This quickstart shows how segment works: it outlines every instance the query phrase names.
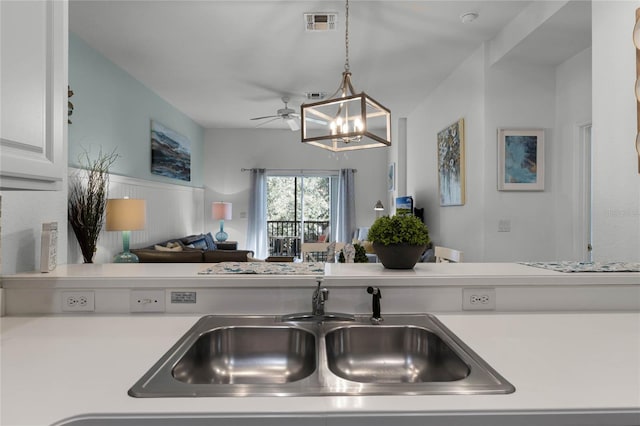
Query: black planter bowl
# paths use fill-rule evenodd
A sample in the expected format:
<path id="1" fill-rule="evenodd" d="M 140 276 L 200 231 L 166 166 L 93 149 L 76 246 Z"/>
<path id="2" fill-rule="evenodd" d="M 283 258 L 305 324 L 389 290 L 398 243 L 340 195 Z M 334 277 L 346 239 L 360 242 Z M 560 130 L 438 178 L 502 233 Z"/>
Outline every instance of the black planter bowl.
<path id="1" fill-rule="evenodd" d="M 415 265 L 426 248 L 426 245 L 410 245 L 405 243 L 392 245 L 385 245 L 374 242 L 373 244 L 373 248 L 380 261 L 386 269 L 412 269 Z"/>

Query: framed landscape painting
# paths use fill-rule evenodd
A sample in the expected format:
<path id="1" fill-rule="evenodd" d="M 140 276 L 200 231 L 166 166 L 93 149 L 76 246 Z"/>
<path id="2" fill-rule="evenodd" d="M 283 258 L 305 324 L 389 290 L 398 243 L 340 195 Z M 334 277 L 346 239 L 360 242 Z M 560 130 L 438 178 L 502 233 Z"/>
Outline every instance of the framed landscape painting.
<path id="1" fill-rule="evenodd" d="M 465 204 L 465 165 L 464 134 L 464 119 L 461 119 L 437 133 L 438 159 L 438 171 L 440 202 L 440 206 L 453 206 Z"/>
<path id="2" fill-rule="evenodd" d="M 156 121 L 151 120 L 151 173 L 154 174 L 185 181 L 190 181 L 191 144 L 188 138 L 170 129 Z"/>
<path id="3" fill-rule="evenodd" d="M 498 190 L 505 191 L 544 191 L 544 131 L 540 129 L 498 129 Z"/>

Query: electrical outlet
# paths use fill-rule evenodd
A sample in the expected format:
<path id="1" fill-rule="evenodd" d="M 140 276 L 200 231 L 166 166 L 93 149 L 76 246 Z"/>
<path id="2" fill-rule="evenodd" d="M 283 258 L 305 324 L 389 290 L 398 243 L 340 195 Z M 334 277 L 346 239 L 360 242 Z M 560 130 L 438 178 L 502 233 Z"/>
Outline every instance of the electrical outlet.
<path id="1" fill-rule="evenodd" d="M 66 291 L 62 293 L 62 312 L 93 312 L 95 309 L 95 297 L 93 291 Z"/>
<path id="2" fill-rule="evenodd" d="M 130 312 L 165 312 L 165 290 L 131 290 L 130 295 Z"/>
<path id="3" fill-rule="evenodd" d="M 496 297 L 494 288 L 464 288 L 462 294 L 463 298 L 462 305 L 463 310 L 495 310 L 496 306 Z"/>

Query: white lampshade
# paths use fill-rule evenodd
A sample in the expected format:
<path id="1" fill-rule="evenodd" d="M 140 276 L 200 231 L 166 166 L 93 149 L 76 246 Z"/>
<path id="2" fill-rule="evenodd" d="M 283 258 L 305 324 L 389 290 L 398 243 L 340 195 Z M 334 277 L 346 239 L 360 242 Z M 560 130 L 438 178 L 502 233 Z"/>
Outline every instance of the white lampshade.
<path id="1" fill-rule="evenodd" d="M 144 230 L 146 223 L 146 201 L 142 199 L 131 199 L 126 198 L 122 199 L 108 199 L 106 207 L 106 231 L 123 231 Z"/>
<path id="2" fill-rule="evenodd" d="M 232 216 L 232 203 L 222 202 L 212 202 L 212 220 L 231 220 Z"/>

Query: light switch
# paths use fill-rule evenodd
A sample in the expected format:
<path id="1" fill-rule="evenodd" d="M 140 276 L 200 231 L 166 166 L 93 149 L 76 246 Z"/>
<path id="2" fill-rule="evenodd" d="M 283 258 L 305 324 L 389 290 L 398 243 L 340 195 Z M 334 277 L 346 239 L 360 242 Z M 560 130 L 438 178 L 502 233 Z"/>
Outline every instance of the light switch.
<path id="1" fill-rule="evenodd" d="M 498 232 L 510 232 L 511 230 L 511 221 L 508 219 L 500 219 L 498 225 Z"/>

